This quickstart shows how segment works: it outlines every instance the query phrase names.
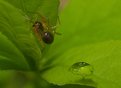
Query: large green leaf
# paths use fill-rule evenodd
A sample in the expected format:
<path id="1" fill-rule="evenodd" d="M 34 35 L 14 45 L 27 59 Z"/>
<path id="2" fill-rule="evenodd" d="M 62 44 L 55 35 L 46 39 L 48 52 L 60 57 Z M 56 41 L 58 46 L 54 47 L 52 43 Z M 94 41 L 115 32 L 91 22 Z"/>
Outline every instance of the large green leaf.
<path id="1" fill-rule="evenodd" d="M 78 84 L 85 85 L 96 86 L 99 88 L 119 88 L 121 87 L 120 83 L 121 81 L 120 76 L 121 70 L 120 72 L 121 64 L 120 66 L 121 57 L 120 59 L 121 43 L 121 10 L 120 12 L 121 7 L 121 5 L 120 7 L 121 1 L 119 0 L 97 0 L 99 1 L 93 0 L 85 0 L 87 1 L 81 0 L 70 0 L 70 2 L 61 15 L 61 25 L 59 29 L 62 33 L 62 35 L 57 37 L 55 42 L 52 46 L 48 53 L 49 54 L 43 58 L 49 58 L 49 61 L 46 62 L 45 66 L 49 65 L 53 68 L 48 69 L 43 73 L 43 77 L 51 83 L 58 84 L 58 85 L 71 84 Z M 72 74 L 68 69 L 75 63 L 77 62 L 81 62 L 82 61 L 86 62 L 90 64 L 94 67 L 94 73 L 90 81 L 87 78 L 85 81 L 80 77 L 82 76 Z"/>

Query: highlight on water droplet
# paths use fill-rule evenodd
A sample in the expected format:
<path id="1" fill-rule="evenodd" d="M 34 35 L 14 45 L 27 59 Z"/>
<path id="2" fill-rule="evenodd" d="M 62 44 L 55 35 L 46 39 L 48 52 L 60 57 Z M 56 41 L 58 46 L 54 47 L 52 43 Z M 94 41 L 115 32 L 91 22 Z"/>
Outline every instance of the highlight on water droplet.
<path id="1" fill-rule="evenodd" d="M 76 62 L 78 63 L 74 63 L 69 69 L 73 74 L 82 76 L 84 78 L 88 76 L 91 76 L 93 73 L 93 68 L 89 63 L 83 62 Z"/>

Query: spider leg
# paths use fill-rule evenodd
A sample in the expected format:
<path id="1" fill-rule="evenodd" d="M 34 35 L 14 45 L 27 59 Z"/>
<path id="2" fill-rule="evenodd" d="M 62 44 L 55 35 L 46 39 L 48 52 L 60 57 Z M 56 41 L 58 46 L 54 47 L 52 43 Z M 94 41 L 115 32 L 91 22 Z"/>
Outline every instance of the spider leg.
<path id="1" fill-rule="evenodd" d="M 51 29 L 52 29 L 54 34 L 61 35 L 61 33 L 58 33 L 56 30 L 57 26 L 52 26 Z"/>

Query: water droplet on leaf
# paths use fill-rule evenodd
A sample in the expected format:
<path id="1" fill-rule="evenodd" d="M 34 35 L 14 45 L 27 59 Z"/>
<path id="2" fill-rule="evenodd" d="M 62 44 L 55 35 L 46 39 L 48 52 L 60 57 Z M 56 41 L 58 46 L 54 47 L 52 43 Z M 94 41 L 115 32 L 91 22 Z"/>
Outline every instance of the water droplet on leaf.
<path id="1" fill-rule="evenodd" d="M 74 74 L 76 75 L 80 75 L 80 76 L 84 77 L 92 75 L 93 71 L 93 67 L 89 64 L 85 62 L 79 62 L 75 63 L 71 66 L 69 70 Z"/>

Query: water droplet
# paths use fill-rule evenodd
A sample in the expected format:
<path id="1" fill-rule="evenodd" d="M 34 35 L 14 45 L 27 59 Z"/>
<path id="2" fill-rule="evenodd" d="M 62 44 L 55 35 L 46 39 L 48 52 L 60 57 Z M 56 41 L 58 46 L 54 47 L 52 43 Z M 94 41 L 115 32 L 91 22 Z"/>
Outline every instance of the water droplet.
<path id="1" fill-rule="evenodd" d="M 79 75 L 83 77 L 89 76 L 92 75 L 93 71 L 93 67 L 89 64 L 85 62 L 78 62 L 76 63 L 75 63 L 71 66 L 69 70 L 74 74 Z"/>

